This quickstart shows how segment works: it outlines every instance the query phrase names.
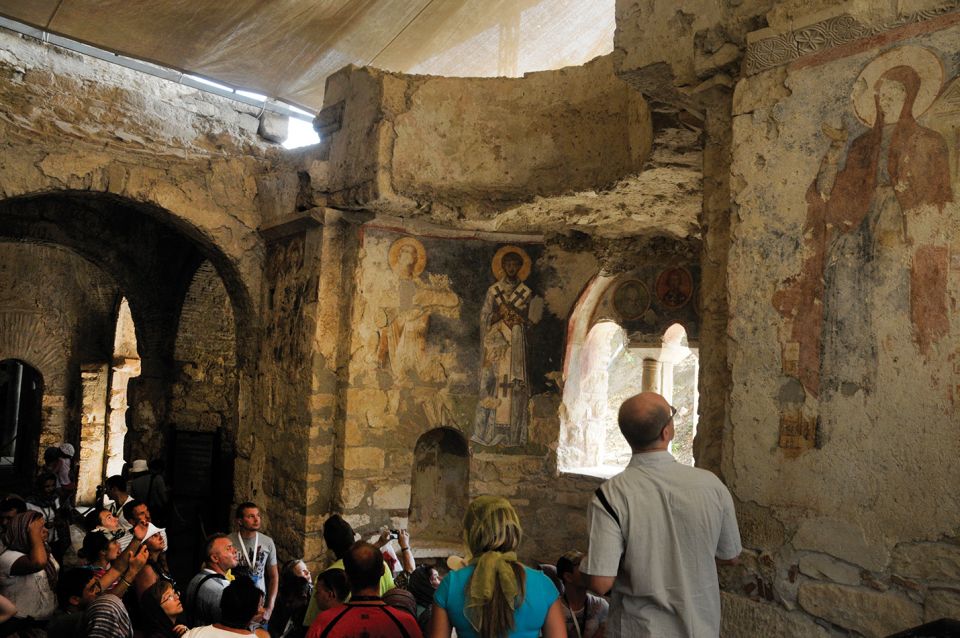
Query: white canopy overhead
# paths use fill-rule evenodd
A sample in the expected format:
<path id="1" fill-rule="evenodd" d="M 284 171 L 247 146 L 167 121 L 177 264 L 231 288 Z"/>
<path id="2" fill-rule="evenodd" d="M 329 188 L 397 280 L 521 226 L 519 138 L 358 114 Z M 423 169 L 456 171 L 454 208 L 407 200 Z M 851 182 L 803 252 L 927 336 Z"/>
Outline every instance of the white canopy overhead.
<path id="1" fill-rule="evenodd" d="M 0 15 L 119 54 L 145 60 L 272 97 L 313 110 L 321 109 L 326 77 L 347 64 L 368 65 L 399 72 L 456 76 L 517 76 L 527 72 L 580 64 L 613 50 L 614 0 L 157 0 L 149 3 L 136 0 L 0 0 Z"/>

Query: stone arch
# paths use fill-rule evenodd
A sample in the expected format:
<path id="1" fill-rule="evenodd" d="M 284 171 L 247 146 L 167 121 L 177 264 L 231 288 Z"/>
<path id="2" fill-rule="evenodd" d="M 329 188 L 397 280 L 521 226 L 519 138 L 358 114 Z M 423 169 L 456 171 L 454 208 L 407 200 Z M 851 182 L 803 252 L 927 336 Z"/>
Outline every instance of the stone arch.
<path id="1" fill-rule="evenodd" d="M 156 227 L 165 229 L 188 240 L 203 258 L 209 260 L 223 281 L 231 302 L 237 326 L 237 356 L 241 363 L 254 358 L 256 304 L 251 292 L 259 286 L 264 253 L 253 228 L 248 228 L 244 241 L 231 242 L 242 246 L 225 246 L 223 240 L 196 222 L 197 212 L 187 213 L 147 202 L 133 200 L 110 193 L 68 190 L 39 192 L 0 200 L 0 220 L 8 221 L 6 230 L 0 230 L 1 235 L 67 247 L 117 277 L 124 289 L 131 289 L 129 277 L 124 277 L 122 260 L 92 248 L 95 242 L 87 241 L 114 221 L 141 217 L 150 220 Z M 77 225 L 77 218 L 107 217 L 97 220 L 94 227 L 85 232 L 65 233 L 64 228 Z M 142 326 L 144 318 L 135 297 L 130 299 L 135 325 Z"/>
<path id="2" fill-rule="evenodd" d="M 0 308 L 0 360 L 15 359 L 20 360 L 38 371 L 45 380 L 45 392 L 62 396 L 66 390 L 66 371 L 62 365 L 66 344 L 54 341 L 38 329 L 38 312 L 29 310 Z"/>
<path id="3" fill-rule="evenodd" d="M 423 538 L 430 540 L 456 541 L 462 532 L 462 519 L 468 503 L 469 467 L 469 447 L 462 433 L 452 428 L 442 427 L 430 430 L 419 437 L 415 446 L 412 473 L 409 515 L 409 527 L 414 538 Z"/>
<path id="4" fill-rule="evenodd" d="M 252 421 L 253 385 L 257 336 L 257 310 L 251 290 L 258 288 L 263 251 L 251 228 L 238 241 L 210 231 L 210 220 L 157 206 L 107 193 L 59 191 L 0 200 L 0 235 L 16 240 L 66 248 L 113 276 L 129 302 L 142 358 L 143 374 L 130 384 L 132 436 L 127 437 L 127 459 L 156 455 L 163 447 L 176 325 L 191 279 L 198 266 L 206 260 L 220 279 L 230 304 L 234 323 L 234 348 L 240 392 L 237 414 Z M 224 225 L 233 226 L 236 220 L 223 220 Z"/>

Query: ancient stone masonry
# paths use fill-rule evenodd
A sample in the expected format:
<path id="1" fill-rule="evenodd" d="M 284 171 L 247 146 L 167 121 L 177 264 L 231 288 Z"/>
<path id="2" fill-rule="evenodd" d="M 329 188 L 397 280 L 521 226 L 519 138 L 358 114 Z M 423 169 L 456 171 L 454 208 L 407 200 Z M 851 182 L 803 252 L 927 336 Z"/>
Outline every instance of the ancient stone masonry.
<path id="1" fill-rule="evenodd" d="M 40 446 L 66 439 L 80 445 L 84 495 L 123 459 L 148 457 L 218 432 L 222 500 L 257 500 L 282 556 L 326 563 L 321 528 L 330 511 L 342 512 L 361 533 L 408 524 L 432 558 L 460 550 L 457 519 L 471 495 L 501 493 L 516 504 L 525 526 L 524 559 L 552 562 L 564 550 L 586 547 L 584 507 L 601 479 L 575 472 L 592 464 L 589 421 L 610 410 L 611 376 L 655 378 L 661 360 L 602 370 L 584 363 L 618 346 L 663 348 L 667 331 L 677 348 L 698 348 L 699 390 L 695 463 L 722 476 L 735 498 L 746 551 L 740 566 L 722 569 L 723 636 L 883 636 L 941 616 L 960 617 L 960 507 L 956 495 L 960 385 L 960 6 L 953 2 L 620 0 L 615 53 L 578 67 L 508 78 L 428 77 L 349 67 L 328 78 L 319 146 L 286 154 L 259 135 L 256 109 L 1 32 L 0 60 L 0 359 L 23 359 L 44 377 Z M 573 408 L 567 393 L 586 395 L 585 407 Z"/>

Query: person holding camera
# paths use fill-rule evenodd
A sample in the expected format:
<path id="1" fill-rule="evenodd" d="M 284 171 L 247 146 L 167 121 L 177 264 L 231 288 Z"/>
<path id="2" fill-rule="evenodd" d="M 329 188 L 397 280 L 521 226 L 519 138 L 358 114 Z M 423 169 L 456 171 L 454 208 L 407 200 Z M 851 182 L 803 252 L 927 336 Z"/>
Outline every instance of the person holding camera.
<path id="1" fill-rule="evenodd" d="M 410 575 L 417 568 L 410 543 L 409 532 L 405 529 L 389 529 L 383 526 L 379 537 L 372 543 L 381 549 L 386 566 L 391 571 L 396 587 L 405 588 Z M 399 556 L 395 551 L 392 544 L 393 539 L 398 542 L 400 551 Z"/>
<path id="2" fill-rule="evenodd" d="M 48 542 L 57 561 L 62 561 L 64 555 L 70 544 L 69 523 L 62 509 L 61 502 L 57 490 L 57 478 L 54 474 L 47 472 L 42 472 L 37 476 L 35 493 L 26 500 L 26 507 L 43 515 L 49 534 Z"/>
<path id="3" fill-rule="evenodd" d="M 45 526 L 43 514 L 30 510 L 14 516 L 3 537 L 6 547 L 0 555 L 0 594 L 13 602 L 17 609 L 12 626 L 22 629 L 44 625 L 58 607 L 55 592 L 59 567 L 48 546 L 49 529 Z"/>

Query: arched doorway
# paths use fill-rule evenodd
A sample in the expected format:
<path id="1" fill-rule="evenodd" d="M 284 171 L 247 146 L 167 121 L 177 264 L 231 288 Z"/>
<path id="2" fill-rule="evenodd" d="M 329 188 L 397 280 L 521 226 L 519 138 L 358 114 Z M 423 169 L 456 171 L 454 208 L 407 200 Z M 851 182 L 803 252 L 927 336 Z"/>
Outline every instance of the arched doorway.
<path id="1" fill-rule="evenodd" d="M 38 371 L 25 362 L 15 359 L 0 360 L 0 489 L 24 494 L 30 489 L 37 465 L 39 437 L 41 426 L 41 408 L 43 392 L 43 377 Z"/>

